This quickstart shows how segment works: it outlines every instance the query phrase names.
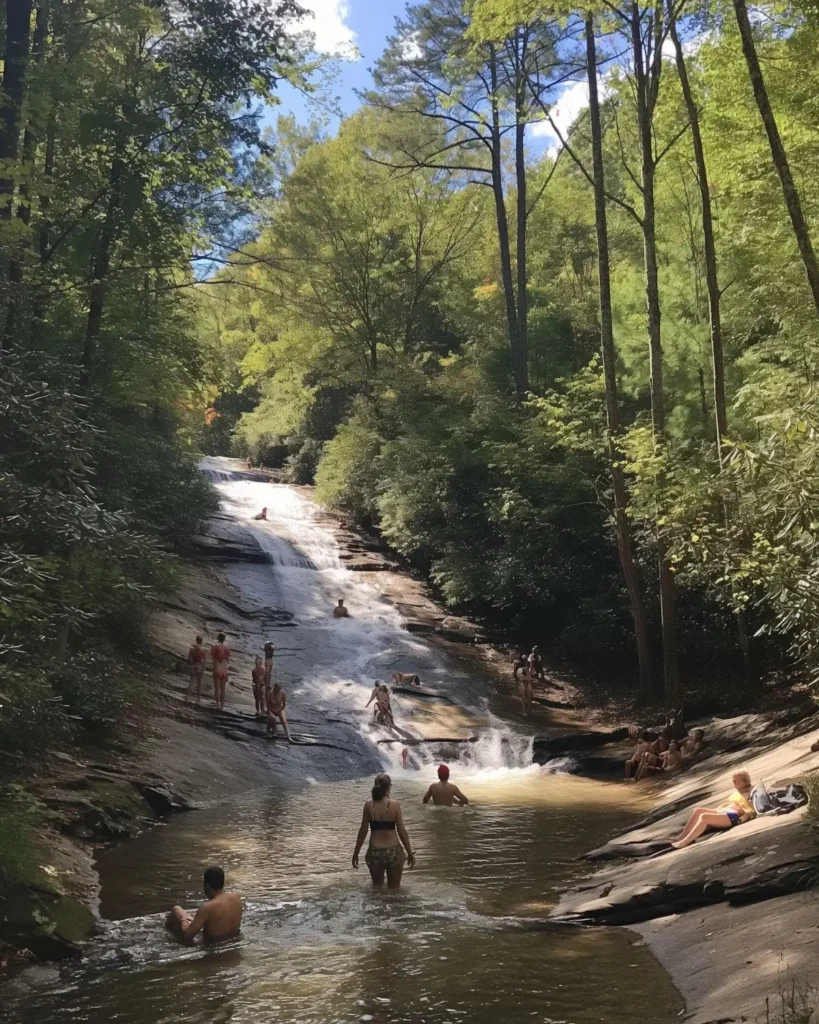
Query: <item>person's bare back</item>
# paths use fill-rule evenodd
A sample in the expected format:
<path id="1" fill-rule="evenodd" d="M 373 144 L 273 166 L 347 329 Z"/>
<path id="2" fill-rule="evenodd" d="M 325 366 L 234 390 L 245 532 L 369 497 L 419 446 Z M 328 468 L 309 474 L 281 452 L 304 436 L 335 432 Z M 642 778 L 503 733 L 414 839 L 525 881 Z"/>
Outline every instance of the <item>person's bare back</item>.
<path id="1" fill-rule="evenodd" d="M 441 765 L 438 770 L 439 781 L 431 784 L 423 799 L 423 803 L 427 804 L 431 799 L 434 805 L 451 807 L 455 804 L 462 805 L 469 804 L 468 800 L 456 785 L 448 781 L 450 771 L 446 765 Z"/>
<path id="2" fill-rule="evenodd" d="M 238 936 L 241 926 L 243 907 L 242 901 L 238 894 L 224 890 L 224 874 L 221 868 L 209 868 L 204 875 L 204 889 L 207 899 L 193 916 L 178 906 L 174 906 L 166 922 L 167 927 L 174 932 L 181 941 L 187 944 L 192 943 L 197 933 L 201 930 L 205 941 L 212 942 L 221 941 Z"/>

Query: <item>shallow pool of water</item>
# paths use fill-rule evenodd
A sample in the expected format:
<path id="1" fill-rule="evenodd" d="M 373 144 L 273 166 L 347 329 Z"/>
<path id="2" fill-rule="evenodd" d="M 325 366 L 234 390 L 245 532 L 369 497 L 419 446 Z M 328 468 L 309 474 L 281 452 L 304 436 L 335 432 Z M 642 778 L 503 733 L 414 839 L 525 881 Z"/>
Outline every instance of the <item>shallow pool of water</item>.
<path id="1" fill-rule="evenodd" d="M 425 808 L 420 801 L 429 779 L 413 772 L 395 778 L 394 796 L 401 799 L 419 863 L 398 894 L 372 890 L 365 867 L 356 873 L 349 864 L 369 781 L 314 785 L 296 792 L 271 789 L 268 795 L 187 814 L 101 854 L 102 913 L 111 922 L 83 962 L 23 973 L 10 987 L 12 1019 L 27 1024 L 74 1021 L 84 1024 L 135 1024 L 277 1022 L 328 1024 L 360 1022 L 541 1022 L 631 1024 L 651 1005 L 651 1024 L 675 1021 L 683 1004 L 664 971 L 632 933 L 622 930 L 584 930 L 546 925 L 544 920 L 559 891 L 587 870 L 577 857 L 633 817 L 636 807 L 622 807 L 623 789 L 534 769 L 482 772 L 456 779 L 475 805 L 461 809 Z M 213 949 L 182 949 L 162 929 L 162 914 L 176 901 L 192 907 L 200 900 L 201 870 L 210 863 L 221 863 L 247 903 L 241 939 Z"/>

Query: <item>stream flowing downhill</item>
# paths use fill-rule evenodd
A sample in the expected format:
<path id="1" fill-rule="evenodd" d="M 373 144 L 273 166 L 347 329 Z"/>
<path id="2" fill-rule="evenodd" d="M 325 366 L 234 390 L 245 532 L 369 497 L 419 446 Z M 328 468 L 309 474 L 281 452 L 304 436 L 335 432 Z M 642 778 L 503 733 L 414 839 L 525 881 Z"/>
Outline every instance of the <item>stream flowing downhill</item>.
<path id="1" fill-rule="evenodd" d="M 303 786 L 282 788 L 272 770 L 270 789 L 186 814 L 99 854 L 102 930 L 80 961 L 28 969 L 7 986 L 5 1007 L 20 1024 L 73 1021 L 79 1024 L 251 1024 L 336 1024 L 404 1022 L 590 1024 L 671 1023 L 682 1008 L 680 997 L 655 959 L 626 931 L 568 929 L 543 923 L 560 889 L 578 881 L 584 869 L 577 857 L 633 818 L 638 805 L 622 787 L 571 776 L 559 761 L 543 769 L 531 763 L 532 728 L 512 728 L 488 712 L 492 683 L 447 650 L 405 630 L 402 617 L 365 577 L 345 568 L 335 537 L 308 498 L 292 487 L 242 479 L 227 462 L 208 459 L 204 466 L 221 494 L 224 515 L 240 520 L 266 553 L 269 563 L 228 571 L 245 605 L 292 612 L 292 624 L 278 632 L 275 674 L 286 688 L 294 736 L 304 735 L 300 707 L 351 736 L 334 781 L 316 781 L 307 770 Z M 349 861 L 372 775 L 379 768 L 390 770 L 419 862 L 399 893 L 372 890 L 365 866 L 355 873 Z M 199 900 L 202 868 L 220 862 L 247 903 L 241 939 L 212 948 L 181 948 L 162 929 L 162 915 L 175 901 L 193 907 Z M 375 678 L 387 678 L 396 670 L 417 672 L 443 699 L 431 701 L 400 694 L 394 697 L 398 736 L 376 726 L 363 709 Z M 469 808 L 425 808 L 420 801 L 439 757 L 448 757 L 455 780 L 473 801 Z M 353 618 L 337 621 L 328 613 L 342 596 Z M 303 748 L 276 745 L 276 757 L 307 756 Z M 417 741 L 438 736 L 478 740 L 440 745 Z M 409 770 L 400 768 L 400 748 L 410 740 Z M 265 505 L 268 522 L 251 519 Z"/>

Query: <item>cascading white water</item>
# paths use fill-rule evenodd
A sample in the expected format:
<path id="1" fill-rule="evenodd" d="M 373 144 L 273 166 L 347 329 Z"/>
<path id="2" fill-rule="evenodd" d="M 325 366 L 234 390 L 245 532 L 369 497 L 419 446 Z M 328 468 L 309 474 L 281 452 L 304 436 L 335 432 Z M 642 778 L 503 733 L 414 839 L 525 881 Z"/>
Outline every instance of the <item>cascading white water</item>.
<path id="1" fill-rule="evenodd" d="M 270 561 L 270 569 L 255 578 L 253 600 L 292 612 L 296 626 L 288 634 L 297 656 L 277 657 L 277 671 L 282 670 L 294 700 L 307 701 L 338 721 L 349 723 L 376 745 L 384 764 L 398 769 L 403 745 L 409 746 L 411 767 L 423 769 L 442 760 L 457 761 L 459 772 L 542 770 L 532 762 L 533 736 L 492 719 L 486 709 L 490 685 L 447 657 L 440 649 L 404 629 L 404 619 L 367 579 L 367 575 L 347 569 L 332 528 L 322 521 L 317 507 L 293 487 L 250 479 L 232 471 L 228 460 L 208 459 L 201 464 L 221 496 L 223 512 L 239 521 L 253 536 Z M 375 679 L 389 681 L 393 671 L 418 672 L 426 686 L 450 698 L 451 702 L 426 702 L 401 693 L 392 697 L 399 734 L 373 727 L 370 711 L 363 711 Z M 332 608 L 341 597 L 352 614 L 349 619 L 332 619 Z M 435 708 L 434 722 L 452 723 L 450 728 L 430 724 L 430 705 Z M 452 734 L 462 741 L 428 742 Z M 253 518 L 266 507 L 267 520 Z"/>

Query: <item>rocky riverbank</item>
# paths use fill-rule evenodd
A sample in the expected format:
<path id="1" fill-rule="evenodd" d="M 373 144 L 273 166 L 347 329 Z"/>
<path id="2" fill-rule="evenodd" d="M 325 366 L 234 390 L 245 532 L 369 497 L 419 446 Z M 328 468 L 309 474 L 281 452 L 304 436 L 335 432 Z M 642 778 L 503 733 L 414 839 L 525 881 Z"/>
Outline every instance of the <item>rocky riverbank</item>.
<path id="1" fill-rule="evenodd" d="M 731 775 L 742 768 L 770 789 L 802 779 L 819 765 L 819 756 L 812 748 L 819 737 L 818 717 L 796 718 L 792 712 L 770 717 L 751 715 L 709 723 L 710 754 L 667 786 L 656 782 L 657 802 L 652 812 L 632 829 L 587 855 L 590 861 L 599 865 L 583 886 L 564 895 L 552 916 L 561 922 L 584 925 L 627 925 L 635 928 L 665 966 L 685 998 L 692 1024 L 709 1024 L 765 1020 L 767 998 L 777 1007 L 781 989 L 819 985 L 815 947 L 819 924 L 819 902 L 814 891 L 819 873 L 819 836 L 804 807 L 784 816 L 762 817 L 728 831 L 707 836 L 683 851 L 668 850 L 663 843 L 681 830 L 693 806 L 719 807 L 731 789 Z M 625 755 L 626 746 L 608 749 L 609 758 Z M 814 1019 L 794 1016 L 782 1019 L 782 1024 Z M 780 1021 L 779 1010 L 771 1009 L 770 1021 Z"/>

